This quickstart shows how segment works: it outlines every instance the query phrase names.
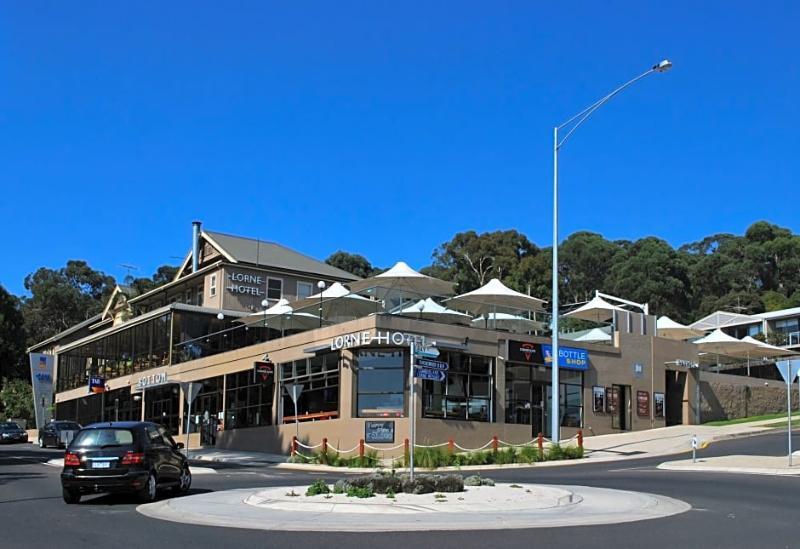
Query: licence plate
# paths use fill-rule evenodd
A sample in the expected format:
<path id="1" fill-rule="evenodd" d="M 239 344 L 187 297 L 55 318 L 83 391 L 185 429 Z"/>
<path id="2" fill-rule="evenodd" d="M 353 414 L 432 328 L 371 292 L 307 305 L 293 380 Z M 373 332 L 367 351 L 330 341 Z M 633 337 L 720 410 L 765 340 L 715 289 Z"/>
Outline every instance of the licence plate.
<path id="1" fill-rule="evenodd" d="M 110 468 L 110 462 L 105 461 L 97 462 L 97 461 L 92 463 L 92 468 L 97 469 L 106 469 Z"/>

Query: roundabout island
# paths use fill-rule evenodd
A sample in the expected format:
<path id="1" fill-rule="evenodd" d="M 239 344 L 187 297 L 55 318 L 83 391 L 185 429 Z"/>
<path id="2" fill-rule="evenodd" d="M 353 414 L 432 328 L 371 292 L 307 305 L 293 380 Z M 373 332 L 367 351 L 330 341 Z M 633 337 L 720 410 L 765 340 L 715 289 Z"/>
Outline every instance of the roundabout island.
<path id="1" fill-rule="evenodd" d="M 689 504 L 670 497 L 640 492 L 583 486 L 498 483 L 494 485 L 465 486 L 462 491 L 447 492 L 375 494 L 367 497 L 351 497 L 344 493 L 321 493 L 306 496 L 309 486 L 258 488 L 223 491 L 172 499 L 139 506 L 137 512 L 152 518 L 187 524 L 263 530 L 289 531 L 372 532 L 401 531 L 513 529 L 613 524 L 661 518 L 683 513 L 691 509 Z"/>

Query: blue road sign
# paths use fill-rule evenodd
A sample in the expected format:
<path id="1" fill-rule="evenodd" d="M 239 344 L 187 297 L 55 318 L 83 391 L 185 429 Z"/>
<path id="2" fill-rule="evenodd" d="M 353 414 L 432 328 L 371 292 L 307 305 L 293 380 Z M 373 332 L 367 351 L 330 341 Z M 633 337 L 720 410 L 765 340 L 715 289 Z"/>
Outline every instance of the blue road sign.
<path id="1" fill-rule="evenodd" d="M 414 353 L 416 357 L 432 358 L 433 360 L 439 356 L 439 352 L 437 348 L 433 346 L 425 347 L 426 348 L 418 347 L 416 348 Z"/>
<path id="2" fill-rule="evenodd" d="M 448 363 L 441 361 L 423 358 L 417 358 L 416 365 L 420 367 L 429 369 L 447 371 L 449 367 Z"/>
<path id="3" fill-rule="evenodd" d="M 424 368 L 414 368 L 414 377 L 425 380 L 429 380 L 442 382 L 445 381 L 447 375 L 445 371 L 441 370 L 435 370 Z"/>

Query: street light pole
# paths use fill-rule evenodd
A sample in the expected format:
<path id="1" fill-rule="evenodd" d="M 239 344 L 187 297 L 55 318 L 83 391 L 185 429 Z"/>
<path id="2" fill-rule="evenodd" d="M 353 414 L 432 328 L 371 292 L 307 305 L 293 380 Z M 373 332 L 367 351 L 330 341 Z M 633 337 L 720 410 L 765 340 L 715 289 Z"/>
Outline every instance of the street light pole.
<path id="1" fill-rule="evenodd" d="M 560 149 L 576 129 L 598 109 L 619 93 L 636 82 L 653 73 L 664 73 L 672 67 L 672 63 L 665 59 L 638 76 L 628 81 L 575 115 L 562 124 L 554 128 L 553 157 L 553 233 L 552 256 L 552 345 L 551 368 L 551 440 L 557 443 L 560 439 L 560 413 L 559 390 L 559 324 L 558 320 L 559 308 L 558 284 L 559 280 L 558 273 L 558 157 Z M 559 141 L 559 130 L 569 128 L 565 136 Z"/>

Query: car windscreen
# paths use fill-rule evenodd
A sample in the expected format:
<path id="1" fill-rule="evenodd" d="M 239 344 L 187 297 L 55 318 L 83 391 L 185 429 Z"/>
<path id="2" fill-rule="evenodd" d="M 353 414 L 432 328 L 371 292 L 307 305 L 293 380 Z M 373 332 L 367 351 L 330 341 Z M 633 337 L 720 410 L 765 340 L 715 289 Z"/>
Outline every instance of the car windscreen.
<path id="1" fill-rule="evenodd" d="M 77 434 L 70 446 L 78 448 L 101 448 L 108 447 L 125 446 L 133 444 L 133 435 L 132 430 L 116 428 L 85 429 Z"/>
<path id="2" fill-rule="evenodd" d="M 80 430 L 81 426 L 79 424 L 71 422 L 56 422 L 54 427 L 58 430 Z"/>
<path id="3" fill-rule="evenodd" d="M 0 424 L 0 431 L 10 432 L 14 432 L 19 431 L 22 429 L 16 424 L 10 423 L 6 423 L 4 424 Z"/>

